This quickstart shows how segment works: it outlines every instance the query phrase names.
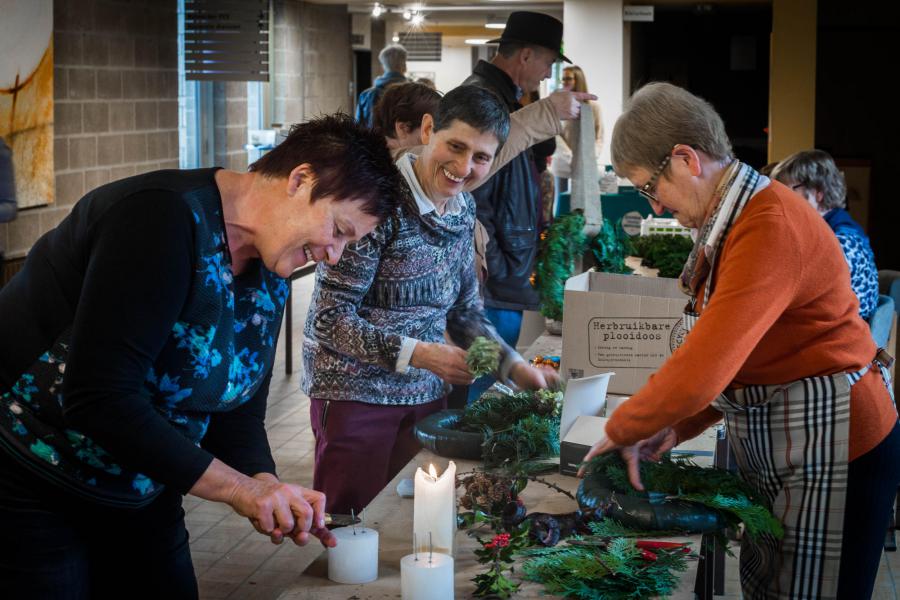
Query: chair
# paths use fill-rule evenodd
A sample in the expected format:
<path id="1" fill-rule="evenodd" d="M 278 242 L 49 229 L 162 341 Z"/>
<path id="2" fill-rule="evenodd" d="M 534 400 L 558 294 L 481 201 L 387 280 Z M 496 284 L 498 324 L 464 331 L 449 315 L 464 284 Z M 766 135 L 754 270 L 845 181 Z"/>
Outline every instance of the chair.
<path id="1" fill-rule="evenodd" d="M 885 342 L 880 342 L 876 335 L 881 332 L 884 317 L 877 314 L 882 308 L 882 299 L 889 298 L 893 301 L 895 314 L 900 308 L 900 271 L 879 270 L 879 289 L 880 293 L 878 307 L 870 320 L 870 325 L 877 344 L 885 349 L 896 357 L 898 346 L 896 338 L 896 330 L 889 325 L 886 332 L 890 339 L 885 338 Z M 895 510 L 888 528 L 886 535 L 884 547 L 886 551 L 897 551 L 896 534 L 897 522 L 900 522 L 900 490 L 898 490 L 898 498 L 895 504 Z M 898 396 L 897 380 L 894 376 L 895 401 Z M 881 319 L 881 323 L 873 324 L 874 319 Z M 876 333 L 876 327 L 880 329 Z"/>
<path id="2" fill-rule="evenodd" d="M 868 321 L 874 341 L 879 348 L 884 348 L 893 354 L 893 349 L 887 349 L 888 342 L 891 335 L 892 327 L 896 310 L 895 300 L 890 295 L 880 294 L 878 300 L 875 310 L 869 318 Z M 900 291 L 900 285 L 898 285 L 898 291 Z M 900 284 L 900 280 L 896 283 Z"/>

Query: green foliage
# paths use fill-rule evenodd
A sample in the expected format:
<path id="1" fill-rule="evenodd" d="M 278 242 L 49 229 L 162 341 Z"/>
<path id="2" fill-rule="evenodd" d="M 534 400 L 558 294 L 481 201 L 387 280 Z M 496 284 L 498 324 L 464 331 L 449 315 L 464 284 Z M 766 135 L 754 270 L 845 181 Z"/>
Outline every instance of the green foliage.
<path id="1" fill-rule="evenodd" d="M 674 278 L 679 276 L 693 247 L 693 242 L 689 237 L 678 235 L 651 235 L 635 237 L 631 241 L 635 255 L 642 258 L 642 263 L 646 266 L 659 269 L 659 277 L 665 277 Z"/>
<path id="2" fill-rule="evenodd" d="M 503 429 L 511 426 L 523 418 L 530 415 L 547 416 L 559 416 L 561 408 L 562 392 L 548 390 L 522 391 L 509 394 L 498 391 L 494 388 L 466 407 L 461 422 L 461 429 L 476 432 L 488 427 L 495 429 Z"/>
<path id="3" fill-rule="evenodd" d="M 539 293 L 541 300 L 541 313 L 551 319 L 561 320 L 563 311 L 563 294 L 565 281 L 574 274 L 575 262 L 584 252 L 587 246 L 587 239 L 584 233 L 585 219 L 579 211 L 556 218 L 542 238 L 533 282 Z"/>
<path id="4" fill-rule="evenodd" d="M 529 523 L 525 522 L 510 532 L 495 534 L 490 542 L 477 538 L 482 548 L 474 551 L 479 563 L 489 565 L 488 570 L 474 577 L 473 582 L 477 585 L 473 595 L 477 597 L 492 597 L 507 598 L 513 595 L 519 588 L 519 584 L 512 581 L 505 574 L 506 570 L 512 571 L 512 565 L 516 554 L 529 545 Z"/>
<path id="5" fill-rule="evenodd" d="M 648 490 L 704 505 L 719 511 L 730 525 L 735 526 L 739 523 L 744 523 L 751 538 L 767 533 L 781 539 L 783 532 L 781 524 L 770 512 L 764 499 L 750 486 L 736 475 L 721 469 L 700 467 L 687 458 L 674 459 L 667 453 L 658 463 L 642 461 L 640 467 L 641 481 Z M 594 458 L 588 464 L 588 472 L 607 476 L 616 492 L 634 495 L 644 495 L 631 486 L 624 461 L 618 453 L 609 453 Z"/>
<path id="6" fill-rule="evenodd" d="M 466 408 L 460 426 L 462 430 L 483 433 L 482 455 L 485 465 L 490 468 L 504 466 L 515 472 L 533 473 L 544 469 L 546 465 L 543 459 L 559 455 L 559 430 L 562 393 L 546 390 L 522 391 L 510 394 L 492 391 L 485 394 Z"/>
<path id="7" fill-rule="evenodd" d="M 467 351 L 466 361 L 470 371 L 474 377 L 480 377 L 497 371 L 499 366 L 500 356 L 500 345 L 497 341 L 480 336 L 477 336 Z"/>
<path id="8" fill-rule="evenodd" d="M 588 526 L 593 536 L 604 538 L 612 538 L 616 537 L 629 538 L 654 538 L 675 535 L 681 532 L 669 531 L 645 531 L 628 528 L 617 521 L 609 518 L 590 522 Z"/>
<path id="9" fill-rule="evenodd" d="M 558 456 L 560 448 L 559 434 L 560 422 L 559 417 L 550 417 L 530 415 L 520 420 L 510 427 L 502 430 L 486 430 L 484 442 L 482 446 L 485 466 L 490 468 L 505 465 L 517 465 L 538 458 Z"/>
<path id="10" fill-rule="evenodd" d="M 627 235 L 621 230 L 621 219 L 615 227 L 608 219 L 604 219 L 603 226 L 590 243 L 590 249 L 597 263 L 597 270 L 602 272 L 611 273 L 629 274 L 633 271 L 625 265 L 625 259 L 630 248 Z"/>
<path id="11" fill-rule="evenodd" d="M 681 550 L 654 551 L 655 559 L 648 560 L 632 539 L 616 538 L 604 544 L 580 545 L 567 544 L 551 548 L 538 548 L 521 553 L 528 559 L 521 568 L 525 579 L 542 583 L 548 593 L 570 598 L 589 600 L 635 600 L 669 595 L 676 587 L 678 580 L 675 574 L 688 568 L 685 557 Z"/>

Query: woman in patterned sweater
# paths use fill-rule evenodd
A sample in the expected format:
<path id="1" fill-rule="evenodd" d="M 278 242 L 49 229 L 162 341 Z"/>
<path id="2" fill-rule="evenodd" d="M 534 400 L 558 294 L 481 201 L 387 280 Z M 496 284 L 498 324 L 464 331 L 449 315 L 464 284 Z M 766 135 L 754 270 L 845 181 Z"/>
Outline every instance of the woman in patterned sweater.
<path id="1" fill-rule="evenodd" d="M 409 187 L 402 190 L 400 206 L 394 217 L 356 244 L 349 245 L 337 266 L 320 265 L 305 332 L 303 389 L 311 397 L 311 419 L 316 439 L 315 487 L 326 492 L 328 511 L 363 508 L 419 449 L 411 430 L 416 421 L 444 407 L 449 384 L 468 384 L 472 381 L 463 350 L 479 335 L 496 339 L 503 347 L 499 378 L 525 388 L 546 387 L 554 376 L 531 366 L 501 340 L 484 315 L 473 264 L 474 200 L 468 191 L 485 179 L 509 129 L 509 113 L 490 91 L 467 85 L 445 94 L 435 115 L 423 118 L 422 135 L 426 144 L 419 157 L 406 153 L 396 162 Z M 445 343 L 445 330 L 453 343 Z"/>
<path id="2" fill-rule="evenodd" d="M 859 302 L 859 314 L 864 319 L 868 319 L 875 310 L 878 300 L 878 275 L 873 252 L 868 238 L 862 228 L 845 209 L 846 186 L 843 176 L 829 154 L 819 149 L 795 153 L 779 163 L 773 171 L 773 177 L 799 194 L 823 217 L 838 239 L 850 272 L 852 288 Z"/>

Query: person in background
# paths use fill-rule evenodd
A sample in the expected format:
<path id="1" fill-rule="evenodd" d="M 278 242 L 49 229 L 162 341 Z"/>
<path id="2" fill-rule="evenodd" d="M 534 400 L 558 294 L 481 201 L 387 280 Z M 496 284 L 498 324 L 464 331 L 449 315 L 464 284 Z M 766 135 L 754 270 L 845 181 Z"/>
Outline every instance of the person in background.
<path id="1" fill-rule="evenodd" d="M 4 139 L 0 137 L 0 223 L 5 223 L 13 221 L 17 215 L 17 206 L 14 173 L 14 169 L 11 150 L 7 145 Z M 0 278 L 2 278 L 4 259 L 4 246 L 0 237 Z"/>
<path id="2" fill-rule="evenodd" d="M 851 286 L 859 302 L 859 312 L 863 319 L 868 319 L 877 307 L 879 291 L 877 270 L 873 251 L 868 238 L 863 229 L 846 210 L 846 185 L 842 174 L 828 153 L 815 149 L 795 153 L 782 161 L 774 168 L 772 176 L 803 197 L 825 220 L 837 238 L 850 271 Z"/>
<path id="3" fill-rule="evenodd" d="M 313 535 L 329 546 L 336 542 L 324 524 L 324 495 L 278 479 L 264 426 L 269 386 L 291 272 L 312 260 L 336 264 L 345 246 L 369 233 L 396 208 L 396 189 L 404 184 L 381 137 L 344 115 L 317 118 L 294 127 L 284 141 L 243 172 L 213 169 L 155 171 L 106 184 L 83 197 L 58 227 L 38 239 L 22 268 L 0 292 L 0 532 L 0 578 L 5 598 L 196 598 L 198 594 L 181 504 L 184 493 L 228 505 L 276 544 L 289 537 L 302 546 Z"/>
<path id="4" fill-rule="evenodd" d="M 867 324 L 860 318 L 840 246 L 824 221 L 800 196 L 735 158 L 721 118 L 708 102 L 668 82 L 644 85 L 629 101 L 614 128 L 611 147 L 614 170 L 631 181 L 657 214 L 669 209 L 682 226 L 697 230 L 696 242 L 679 280 L 689 299 L 682 323 L 687 332 L 683 341 L 646 384 L 616 409 L 606 424 L 603 437 L 584 458 L 619 450 L 633 486 L 641 491 L 640 460 L 657 460 L 678 443 L 691 439 L 724 417 L 728 439 L 742 478 L 765 500 L 785 530 L 781 540 L 767 534 L 741 540 L 740 577 L 744 599 L 871 598 L 887 527 L 900 479 L 900 427 L 892 398 L 889 367 L 892 359 L 874 344 Z"/>
<path id="5" fill-rule="evenodd" d="M 425 114 L 434 114 L 442 97 L 434 89 L 420 83 L 399 83 L 389 87 L 376 105 L 373 114 L 373 128 L 384 137 L 394 159 L 410 148 L 422 145 L 421 132 L 422 120 Z"/>
<path id="6" fill-rule="evenodd" d="M 537 256 L 542 210 L 539 182 L 532 152 L 526 150 L 514 158 L 484 185 L 474 192 L 478 218 L 488 232 L 489 240 L 487 251 L 488 276 L 483 287 L 486 313 L 503 339 L 513 348 L 517 344 L 524 310 L 537 310 L 540 305 L 539 295 L 530 282 Z M 560 59 L 570 62 L 561 52 L 563 25 L 559 20 L 541 13 L 518 11 L 510 14 L 501 38 L 491 41 L 499 43 L 498 54 L 489 62 L 479 60 L 472 75 L 464 81 L 463 85 L 480 85 L 500 96 L 510 113 L 520 109 L 522 96 L 538 89 L 541 81 L 549 77 L 552 65 Z M 469 400 L 475 400 L 492 382 L 487 378 L 482 378 L 469 390 Z"/>
<path id="7" fill-rule="evenodd" d="M 560 180 L 558 184 L 561 190 L 568 189 L 573 157 L 578 150 L 576 146 L 578 142 L 577 133 L 578 124 L 574 122 L 566 122 L 563 127 L 563 134 L 558 138 L 557 149 L 551 160 L 551 171 Z M 577 92 L 587 92 L 588 88 L 583 70 L 579 66 L 572 65 L 564 67 L 561 80 L 562 89 Z M 591 100 L 590 105 L 593 112 L 596 156 L 599 158 L 603 143 L 604 134 L 601 113 L 599 103 Z"/>
<path id="8" fill-rule="evenodd" d="M 408 81 L 404 74 L 406 69 L 407 50 L 397 43 L 384 47 L 379 54 L 379 60 L 384 71 L 382 75 L 376 78 L 373 86 L 360 93 L 356 109 L 355 116 L 357 121 L 369 127 L 373 127 L 373 112 L 376 105 L 388 86 Z"/>
<path id="9" fill-rule="evenodd" d="M 407 151 L 418 154 L 422 151 L 421 124 L 426 114 L 435 114 L 441 95 L 417 82 L 391 85 L 374 109 L 374 129 L 384 135 L 395 159 Z M 559 132 L 561 123 L 578 117 L 583 101 L 594 97 L 588 94 L 558 91 L 543 100 L 537 99 L 526 107 L 510 115 L 510 132 L 506 143 L 498 150 L 485 181 L 510 160 L 533 144 L 542 140 L 552 140 Z M 482 285 L 487 276 L 487 262 L 486 258 L 488 235 L 483 225 L 476 220 L 475 229 L 475 261 L 479 284 Z M 549 214 L 544 218 L 549 223 Z"/>
<path id="10" fill-rule="evenodd" d="M 417 78 L 415 82 L 422 84 L 436 91 L 436 85 L 434 81 L 429 78 L 421 77 Z"/>
<path id="11" fill-rule="evenodd" d="M 564 67 L 561 80 L 563 90 L 586 93 L 589 91 L 583 70 L 579 67 L 574 65 Z M 604 131 L 603 130 L 602 118 L 599 103 L 595 101 L 590 101 L 589 104 L 592 110 L 594 119 L 595 143 L 598 149 L 602 147 Z M 576 125 L 573 121 L 564 125 L 564 132 L 562 135 L 563 140 L 574 153 L 575 129 Z"/>
<path id="12" fill-rule="evenodd" d="M 424 145 L 419 155 L 404 153 L 396 162 L 407 184 L 396 190 L 400 205 L 395 215 L 358 243 L 348 246 L 344 257 L 335 265 L 320 265 L 305 330 L 303 391 L 310 397 L 310 417 L 316 440 L 314 487 L 325 491 L 328 511 L 362 510 L 421 448 L 412 431 L 416 422 L 445 407 L 449 386 L 473 381 L 466 362 L 466 350 L 478 335 L 493 339 L 502 346 L 498 377 L 521 388 L 536 389 L 557 383 L 556 373 L 534 368 L 504 342 L 484 314 L 474 267 L 473 231 L 475 224 L 475 205 L 469 190 L 487 178 L 494 158 L 509 133 L 509 114 L 500 99 L 486 88 L 462 85 L 442 97 L 436 113 L 424 115 L 421 128 Z"/>

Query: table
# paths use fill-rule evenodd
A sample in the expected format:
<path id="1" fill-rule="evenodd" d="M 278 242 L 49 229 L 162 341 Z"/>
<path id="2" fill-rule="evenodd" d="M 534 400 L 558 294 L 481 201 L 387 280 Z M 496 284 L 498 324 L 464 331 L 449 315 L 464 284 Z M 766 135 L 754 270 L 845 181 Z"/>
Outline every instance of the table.
<path id="1" fill-rule="evenodd" d="M 332 600 L 397 598 L 400 593 L 400 559 L 412 550 L 413 498 L 399 498 L 396 488 L 400 480 L 413 478 L 416 468 L 433 463 L 442 471 L 450 459 L 437 456 L 424 449 L 413 458 L 360 515 L 364 525 L 379 530 L 380 541 L 379 579 L 372 583 L 356 585 L 335 584 L 327 579 L 327 557 L 325 552 L 297 566 L 304 571 L 279 598 L 283 600 Z M 472 551 L 480 546 L 463 531 L 458 531 L 455 571 L 455 594 L 457 598 L 471 597 L 474 585 L 470 579 L 483 570 Z M 541 511 L 555 513 L 569 512 L 575 509 L 574 501 L 536 482 L 530 482 L 521 495 L 529 511 Z M 681 576 L 677 595 L 688 597 L 692 592 L 697 571 L 697 561 L 693 561 Z M 544 594 L 542 585 L 525 581 L 514 598 L 552 598 Z M 567 490 L 574 492 L 580 480 L 556 473 L 543 477 Z M 479 462 L 455 459 L 458 474 L 471 471 Z M 701 535 L 672 538 L 677 541 L 690 541 L 698 551 Z"/>

